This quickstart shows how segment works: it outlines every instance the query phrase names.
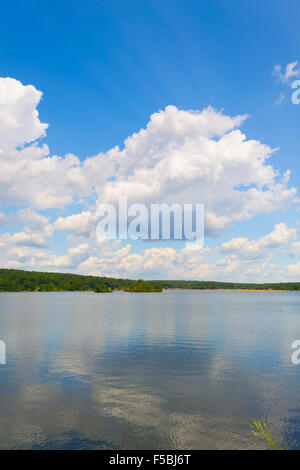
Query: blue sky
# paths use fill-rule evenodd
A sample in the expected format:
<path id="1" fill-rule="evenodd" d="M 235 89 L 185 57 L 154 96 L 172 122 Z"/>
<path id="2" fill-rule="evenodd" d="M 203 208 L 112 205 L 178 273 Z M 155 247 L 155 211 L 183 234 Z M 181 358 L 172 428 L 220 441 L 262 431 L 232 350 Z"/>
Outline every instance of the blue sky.
<path id="1" fill-rule="evenodd" d="M 82 161 L 118 146 L 123 150 L 125 138 L 146 127 L 151 115 L 171 105 L 180 110 L 203 110 L 210 105 L 227 116 L 250 115 L 239 127 L 249 141 L 253 139 L 272 148 L 281 148 L 269 158 L 272 168 L 282 176 L 286 170 L 291 170 L 289 188 L 299 188 L 299 135 L 300 107 L 291 103 L 291 81 L 282 78 L 288 64 L 300 61 L 299 40 L 300 7 L 298 1 L 232 1 L 132 0 L 66 1 L 13 1 L 2 7 L 0 63 L 0 77 L 10 77 L 43 92 L 43 97 L 38 106 L 40 123 L 49 123 L 46 135 L 37 141 L 39 146 L 48 144 L 51 156 L 73 154 Z M 207 254 L 209 262 L 199 254 L 199 265 L 214 267 L 198 270 L 185 268 L 176 274 L 171 266 L 163 266 L 161 260 L 151 262 L 151 269 L 145 268 L 145 259 L 137 262 L 141 268 L 135 272 L 133 268 L 120 267 L 120 253 L 113 270 L 109 270 L 103 257 L 94 247 L 78 261 L 70 260 L 69 248 L 91 243 L 71 233 L 55 228 L 55 219 L 92 210 L 91 200 L 80 203 L 68 200 L 63 204 L 38 204 L 31 198 L 6 196 L 4 186 L 0 209 L 6 218 L 1 227 L 1 235 L 27 232 L 37 237 L 32 226 L 33 213 L 46 217 L 53 230 L 47 232 L 47 243 L 24 245 L 19 239 L 17 251 L 13 240 L 6 235 L 1 244 L 13 252 L 9 259 L 3 257 L 3 266 L 109 274 L 113 275 L 177 277 L 220 278 L 234 280 L 240 278 L 260 280 L 266 278 L 297 279 L 300 269 L 296 267 L 299 248 L 297 244 L 298 234 L 290 231 L 297 228 L 297 202 L 287 199 L 271 210 L 256 211 L 255 215 L 230 221 L 217 235 L 206 237 L 205 246 L 216 251 Z M 234 247 L 232 252 L 220 247 L 231 240 L 246 237 L 254 243 L 274 232 L 276 224 L 285 224 L 276 233 L 283 242 L 263 250 L 267 242 L 262 240 L 259 246 Z M 27 209 L 28 220 L 18 214 L 13 223 L 7 220 L 7 214 L 17 213 Z M 142 254 L 141 242 L 131 248 L 131 255 Z M 261 251 L 254 260 L 247 257 L 248 249 Z M 279 63 L 282 67 L 282 75 L 271 73 Z M 226 271 L 229 262 L 240 267 Z M 83 263 L 98 256 L 99 262 Z M 44 189 L 37 183 L 36 193 Z M 67 257 L 60 262 L 55 257 Z M 285 239 L 280 230 L 285 230 Z M 47 255 L 39 254 L 42 249 Z"/>

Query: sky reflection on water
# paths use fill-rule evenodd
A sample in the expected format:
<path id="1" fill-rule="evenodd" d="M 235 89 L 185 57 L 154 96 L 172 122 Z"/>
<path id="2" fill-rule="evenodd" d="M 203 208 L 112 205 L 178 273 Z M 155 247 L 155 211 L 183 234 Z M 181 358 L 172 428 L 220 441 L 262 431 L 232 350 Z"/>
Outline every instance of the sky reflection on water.
<path id="1" fill-rule="evenodd" d="M 291 343 L 300 337 L 300 295 L 295 293 L 257 292 L 172 292 L 157 294 L 29 293 L 0 293 L 0 338 L 7 344 L 7 365 L 0 368 L 0 448 L 35 448 L 180 449 L 264 448 L 264 443 L 256 440 L 249 432 L 249 425 L 254 418 L 265 420 L 276 438 L 285 440 L 290 448 L 300 448 L 300 412 L 299 378 L 300 368 L 291 363 Z"/>

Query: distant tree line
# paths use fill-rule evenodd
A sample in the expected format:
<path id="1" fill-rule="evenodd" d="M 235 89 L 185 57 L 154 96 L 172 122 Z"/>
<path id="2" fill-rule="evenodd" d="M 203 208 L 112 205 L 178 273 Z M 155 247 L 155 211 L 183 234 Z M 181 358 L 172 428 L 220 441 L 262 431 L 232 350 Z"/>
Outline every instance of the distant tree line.
<path id="1" fill-rule="evenodd" d="M 137 292 L 135 293 L 144 292 L 160 292 L 164 291 L 162 286 L 158 284 L 154 284 L 150 282 L 147 282 L 143 280 L 137 280 L 139 281 L 134 281 L 128 285 L 122 285 L 117 289 L 127 292 Z M 117 290 L 110 287 L 98 285 L 96 289 L 95 290 L 96 293 L 110 293 L 115 290 Z"/>
<path id="2" fill-rule="evenodd" d="M 137 281 L 128 279 L 121 279 L 113 278 L 60 273 L 34 272 L 21 270 L 7 269 L 0 269 L 0 292 L 28 292 L 67 291 L 92 291 L 101 293 L 112 292 L 115 290 L 121 290 L 131 292 L 159 292 L 163 290 L 161 286 L 157 283 L 147 282 L 141 280 Z"/>
<path id="3" fill-rule="evenodd" d="M 138 280 L 138 281 L 133 283 L 133 284 L 124 287 L 123 290 L 129 292 L 160 292 L 164 289 L 163 288 L 159 283 L 146 282 L 142 280 Z"/>
<path id="4" fill-rule="evenodd" d="M 275 290 L 292 291 L 296 291 L 300 290 L 300 282 L 278 283 L 242 283 L 228 282 L 206 281 L 199 281 L 165 280 L 158 281 L 148 281 L 151 283 L 158 283 L 165 289 L 190 289 L 215 290 L 219 289 L 238 290 Z"/>
<path id="5" fill-rule="evenodd" d="M 65 291 L 81 291 L 110 292 L 116 290 L 122 290 L 130 292 L 158 292 L 164 289 L 213 289 L 262 290 L 271 290 L 296 291 L 300 290 L 300 282 L 280 283 L 265 283 L 261 284 L 206 281 L 171 281 L 165 280 L 149 281 L 111 278 L 107 277 L 87 276 L 74 274 L 37 272 L 9 269 L 0 269 L 0 292 L 25 292 Z"/>

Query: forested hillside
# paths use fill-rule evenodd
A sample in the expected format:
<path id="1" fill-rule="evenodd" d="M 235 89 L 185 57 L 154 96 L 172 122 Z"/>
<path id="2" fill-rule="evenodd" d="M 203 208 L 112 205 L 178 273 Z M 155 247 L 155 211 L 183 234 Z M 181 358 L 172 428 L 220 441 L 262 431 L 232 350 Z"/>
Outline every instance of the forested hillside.
<path id="1" fill-rule="evenodd" d="M 159 283 L 165 289 L 225 289 L 233 290 L 231 289 L 240 290 L 276 290 L 295 291 L 300 290 L 300 282 L 280 283 L 242 283 L 207 281 L 199 281 L 165 280 L 158 281 L 152 281 L 150 282 Z"/>
<path id="2" fill-rule="evenodd" d="M 88 276 L 73 274 L 56 273 L 36 272 L 9 269 L 0 269 L 0 291 L 12 292 L 16 291 L 94 291 L 100 287 L 116 289 L 133 284 L 133 280 L 109 278 L 104 277 Z"/>
<path id="3" fill-rule="evenodd" d="M 148 291 L 159 291 L 161 286 L 165 289 L 222 289 L 257 290 L 269 290 L 300 291 L 300 282 L 288 283 L 267 283 L 263 284 L 245 283 L 238 283 L 206 281 L 159 280 L 153 281 L 138 282 L 135 280 L 79 275 L 75 274 L 36 272 L 10 269 L 0 269 L 0 292 L 7 292 L 30 291 L 92 291 L 105 292 L 108 290 L 120 289 L 131 292 Z"/>

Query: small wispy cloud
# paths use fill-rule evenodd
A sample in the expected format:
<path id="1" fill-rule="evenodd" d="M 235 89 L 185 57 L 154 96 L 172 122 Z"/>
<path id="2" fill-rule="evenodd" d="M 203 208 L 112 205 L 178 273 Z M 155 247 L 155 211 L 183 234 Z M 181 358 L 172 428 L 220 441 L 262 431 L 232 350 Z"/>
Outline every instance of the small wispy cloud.
<path id="1" fill-rule="evenodd" d="M 288 64 L 284 68 L 283 66 L 279 64 L 274 66 L 273 71 L 273 75 L 276 76 L 284 83 L 290 84 L 293 79 L 299 77 L 300 75 L 300 65 L 298 61 L 295 61 Z"/>
<path id="2" fill-rule="evenodd" d="M 275 102 L 275 106 L 278 106 L 282 104 L 285 100 L 285 98 L 286 98 L 284 93 L 280 93 L 280 94 Z"/>

